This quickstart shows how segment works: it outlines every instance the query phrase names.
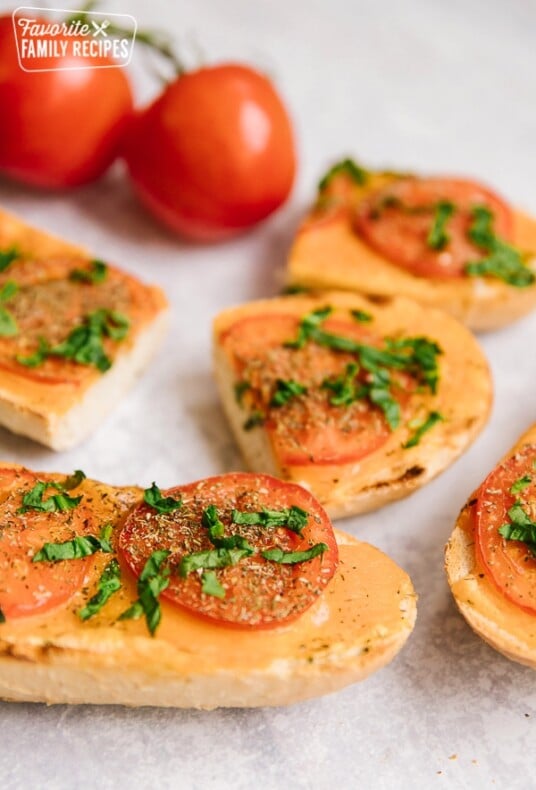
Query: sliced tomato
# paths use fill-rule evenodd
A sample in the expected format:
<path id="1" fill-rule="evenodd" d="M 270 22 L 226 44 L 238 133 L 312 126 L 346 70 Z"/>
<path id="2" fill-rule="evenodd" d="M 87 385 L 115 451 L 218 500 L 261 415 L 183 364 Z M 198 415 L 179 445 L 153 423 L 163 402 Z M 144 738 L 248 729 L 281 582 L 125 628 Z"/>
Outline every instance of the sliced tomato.
<path id="1" fill-rule="evenodd" d="M 355 228 L 370 246 L 390 261 L 408 270 L 417 276 L 443 278 L 462 277 L 467 263 L 481 259 L 485 253 L 468 238 L 474 206 L 487 206 L 493 214 L 495 235 L 508 242 L 512 238 L 513 226 L 512 211 L 504 200 L 485 187 L 473 181 L 447 178 L 412 178 L 397 179 L 389 185 L 373 193 L 359 205 L 355 219 Z M 455 205 L 455 211 L 445 225 L 449 240 L 442 249 L 432 249 L 426 241 L 433 223 L 435 208 L 440 201 L 447 201 Z"/>
<path id="2" fill-rule="evenodd" d="M 83 587 L 89 566 L 89 558 L 50 563 L 46 562 L 33 563 L 31 558 L 48 542 L 62 542 L 92 531 L 91 513 L 82 502 L 73 510 L 51 513 L 31 512 L 20 514 L 16 511 L 21 507 L 23 494 L 33 487 L 38 480 L 48 480 L 48 476 L 38 476 L 28 471 L 7 468 L 0 471 L 0 607 L 7 621 L 36 614 L 41 614 L 66 603 Z"/>
<path id="3" fill-rule="evenodd" d="M 504 596 L 524 610 L 536 614 L 536 560 L 523 542 L 504 539 L 499 532 L 499 527 L 511 521 L 507 512 L 517 499 L 521 502 L 526 513 L 536 519 L 536 470 L 534 466 L 536 459 L 536 445 L 530 445 L 491 472 L 478 491 L 474 512 L 476 548 L 477 557 L 489 576 Z M 529 476 L 533 482 L 517 494 L 509 493 L 514 483 L 525 475 Z"/>
<path id="4" fill-rule="evenodd" d="M 321 387 L 325 379 L 340 376 L 353 357 L 309 342 L 301 350 L 285 347 L 285 342 L 296 337 L 300 318 L 282 314 L 267 314 L 242 319 L 230 327 L 220 338 L 235 367 L 239 379 L 249 382 L 251 387 L 244 395 L 243 404 L 252 410 L 259 410 L 267 413 L 266 426 L 274 451 L 283 466 L 295 465 L 352 463 L 375 451 L 387 441 L 390 431 L 382 412 L 367 400 L 360 400 L 348 406 L 331 406 L 328 391 Z M 322 325 L 326 331 L 371 345 L 381 345 L 380 340 L 366 328 L 354 322 L 334 317 L 326 320 Z M 307 387 L 307 394 L 293 399 L 283 407 L 277 408 L 268 407 L 277 379 L 297 381 Z M 407 394 L 400 388 L 400 403 L 407 399 Z"/>
<path id="5" fill-rule="evenodd" d="M 164 495 L 182 499 L 182 508 L 162 516 L 145 504 L 138 505 L 128 516 L 119 538 L 119 550 L 135 575 L 139 576 L 150 555 L 156 550 L 169 550 L 172 571 L 169 586 L 161 595 L 174 604 L 219 624 L 243 628 L 273 628 L 295 620 L 314 603 L 335 573 L 338 561 L 338 550 L 332 526 L 325 512 L 311 494 L 295 484 L 289 484 L 267 475 L 242 473 L 235 473 L 210 478 L 166 491 Z M 213 504 L 225 528 L 225 535 L 241 534 L 255 550 L 255 554 L 242 559 L 235 565 L 216 570 L 217 579 L 226 592 L 223 599 L 202 592 L 201 573 L 196 571 L 183 578 L 175 570 L 184 555 L 214 548 L 202 523 L 202 512 Z M 280 510 L 294 505 L 308 512 L 308 520 L 301 536 L 285 528 L 270 528 L 259 526 L 239 526 L 232 523 L 232 511 L 259 512 L 263 509 Z M 304 551 L 319 543 L 325 543 L 329 548 L 316 558 L 293 565 L 281 564 L 262 558 L 261 551 L 278 547 L 285 551 Z"/>

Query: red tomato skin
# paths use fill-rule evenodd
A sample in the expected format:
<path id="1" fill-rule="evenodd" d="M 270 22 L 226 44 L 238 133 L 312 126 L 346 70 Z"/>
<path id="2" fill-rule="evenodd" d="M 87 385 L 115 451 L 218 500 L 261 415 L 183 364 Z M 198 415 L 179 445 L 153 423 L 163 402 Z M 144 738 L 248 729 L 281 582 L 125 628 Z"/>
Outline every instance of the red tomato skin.
<path id="1" fill-rule="evenodd" d="M 220 487 L 223 494 L 241 486 L 259 490 L 264 488 L 273 493 L 285 497 L 286 492 L 292 504 L 298 504 L 320 520 L 320 525 L 313 527 L 315 538 L 326 543 L 328 550 L 321 558 L 313 560 L 314 566 L 307 564 L 301 573 L 306 576 L 312 567 L 323 565 L 323 588 L 327 585 L 337 570 L 339 559 L 338 546 L 330 519 L 312 494 L 297 484 L 283 481 L 270 475 L 255 473 L 236 472 L 216 476 L 163 491 L 164 496 L 182 497 L 202 487 Z M 318 597 L 313 596 L 300 613 L 295 613 L 280 621 L 262 620 L 254 624 L 227 620 L 205 610 L 200 600 L 195 603 L 191 600 L 181 598 L 172 584 L 162 594 L 162 598 L 200 619 L 222 627 L 248 631 L 260 631 L 283 626 L 297 619 L 315 603 Z M 146 558 L 141 550 L 135 560 L 130 550 L 130 544 L 136 540 L 135 511 L 131 512 L 122 529 L 119 539 L 119 554 L 135 576 L 139 576 Z M 142 504 L 138 508 L 144 516 L 147 512 L 147 506 Z"/>
<path id="2" fill-rule="evenodd" d="M 141 200 L 158 219 L 180 235 L 197 241 L 215 241 L 236 235 L 268 216 L 286 200 L 294 181 L 296 160 L 291 124 L 284 106 L 268 79 L 246 66 L 224 64 L 199 70 L 179 77 L 146 109 L 138 114 L 125 141 L 125 157 L 134 187 Z"/>
<path id="3" fill-rule="evenodd" d="M 37 72 L 24 71 L 19 64 L 11 16 L 2 16 L 0 20 L 0 106 L 2 110 L 2 121 L 0 125 L 0 170 L 13 179 L 39 188 L 56 189 L 72 187 L 95 180 L 106 170 L 118 154 L 120 142 L 133 112 L 133 100 L 130 86 L 124 71 L 119 68 L 92 68 L 76 70 Z M 111 58 L 87 58 L 87 66 L 112 65 Z M 47 63 L 44 59 L 40 61 L 40 67 L 46 68 Z M 77 57 L 73 65 L 82 65 Z M 57 65 L 55 60 L 49 66 Z"/>

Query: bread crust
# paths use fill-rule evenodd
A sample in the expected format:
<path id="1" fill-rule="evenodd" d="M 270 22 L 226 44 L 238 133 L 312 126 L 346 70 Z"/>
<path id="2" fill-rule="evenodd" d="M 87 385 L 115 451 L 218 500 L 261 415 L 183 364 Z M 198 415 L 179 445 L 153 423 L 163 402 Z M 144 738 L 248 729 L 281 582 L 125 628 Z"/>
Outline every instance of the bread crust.
<path id="1" fill-rule="evenodd" d="M 454 529 L 445 549 L 445 569 L 450 587 L 459 610 L 473 630 L 496 650 L 512 660 L 536 669 L 536 617 L 521 609 L 504 597 L 491 581 L 486 576 L 477 561 L 474 544 L 471 510 L 471 496 L 459 515 Z M 532 426 L 505 456 L 499 464 L 521 450 L 525 445 L 536 443 L 536 426 Z"/>
<path id="2" fill-rule="evenodd" d="M 269 473 L 302 485 L 314 494 L 333 519 L 369 511 L 408 495 L 443 471 L 471 444 L 487 422 L 492 404 L 492 381 L 487 361 L 475 338 L 449 314 L 419 304 L 403 297 L 378 299 L 346 292 L 325 292 L 314 296 L 294 296 L 256 302 L 226 310 L 214 320 L 214 348 L 215 374 L 223 406 L 248 467 L 254 471 Z M 439 342 L 444 352 L 440 359 L 441 376 L 436 396 L 423 392 L 414 402 L 418 414 L 426 414 L 433 409 L 439 411 L 445 419 L 424 436 L 416 447 L 401 449 L 411 433 L 405 424 L 395 430 L 382 447 L 359 461 L 348 464 L 289 466 L 282 467 L 275 456 L 267 433 L 262 426 L 250 431 L 244 429 L 245 414 L 236 401 L 234 386 L 236 375 L 220 340 L 222 333 L 242 317 L 281 312 L 300 316 L 327 303 L 337 311 L 362 310 L 373 314 L 371 329 L 381 335 L 424 335 Z"/>
<path id="3" fill-rule="evenodd" d="M 352 230 L 351 213 L 340 212 L 322 221 L 306 219 L 298 231 L 289 254 L 287 277 L 287 283 L 314 289 L 344 289 L 377 296 L 406 296 L 433 307 L 444 309 L 474 331 L 488 331 L 502 327 L 526 315 L 536 307 L 536 284 L 523 288 L 513 287 L 497 279 L 468 277 L 445 279 L 420 277 L 389 261 L 371 248 Z M 522 250 L 533 253 L 530 265 L 536 273 L 536 219 L 517 209 L 514 213 L 513 244 Z"/>
<path id="4" fill-rule="evenodd" d="M 119 344 L 114 354 L 112 367 L 104 374 L 89 366 L 77 370 L 77 379 L 69 380 L 68 376 L 74 364 L 67 361 L 57 368 L 67 370 L 67 380 L 54 382 L 32 378 L 28 369 L 3 366 L 0 379 L 0 424 L 14 432 L 31 438 L 55 450 L 68 449 L 83 440 L 91 433 L 125 393 L 147 365 L 161 343 L 166 331 L 168 322 L 168 305 L 164 294 L 158 287 L 143 285 L 133 277 L 112 266 L 108 266 L 108 276 L 136 290 L 135 314 L 126 339 Z M 49 271 L 51 279 L 62 279 L 62 273 L 71 262 L 73 267 L 86 264 L 94 258 L 83 249 L 27 225 L 16 217 L 0 211 L 0 250 L 14 246 L 23 251 L 26 260 L 37 261 L 42 275 Z M 8 271 L 5 276 L 17 280 L 17 268 Z"/>
<path id="5" fill-rule="evenodd" d="M 156 636 L 151 639 L 142 620 L 117 621 L 117 616 L 137 598 L 134 578 L 123 568 L 121 590 L 110 600 L 101 614 L 83 624 L 75 614 L 84 599 L 81 592 L 67 606 L 40 616 L 29 617 L 0 624 L 0 698 L 14 701 L 138 705 L 200 708 L 270 706 L 285 705 L 334 691 L 362 679 L 391 661 L 404 644 L 413 628 L 416 615 L 416 596 L 408 575 L 381 551 L 336 530 L 341 563 L 333 579 L 312 607 L 293 623 L 275 629 L 247 631 L 216 626 L 162 599 L 162 621 Z M 85 493 L 98 503 L 100 520 L 112 522 L 117 535 L 131 506 L 141 500 L 141 489 L 114 488 L 86 480 L 83 484 Z M 95 557 L 94 577 L 110 556 Z"/>

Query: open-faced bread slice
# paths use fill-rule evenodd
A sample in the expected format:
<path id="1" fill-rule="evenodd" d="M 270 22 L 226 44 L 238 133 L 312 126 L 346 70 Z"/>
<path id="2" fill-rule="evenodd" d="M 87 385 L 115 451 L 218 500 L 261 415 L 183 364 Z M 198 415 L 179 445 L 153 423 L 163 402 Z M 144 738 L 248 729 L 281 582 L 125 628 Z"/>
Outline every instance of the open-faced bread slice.
<path id="1" fill-rule="evenodd" d="M 536 305 L 536 220 L 520 210 L 514 210 L 489 190 L 472 181 L 457 179 L 427 179 L 392 173 L 369 173 L 348 160 L 335 167 L 321 183 L 317 202 L 299 228 L 289 256 L 287 279 L 289 284 L 310 289 L 338 288 L 379 296 L 403 295 L 446 310 L 474 330 L 489 330 L 503 326 L 530 312 Z M 488 274 L 475 276 L 479 269 L 473 263 L 485 260 Z M 453 263 L 451 248 L 454 243 L 461 258 Z M 471 275 L 465 273 L 462 264 L 470 266 Z M 492 212 L 488 222 L 483 207 Z M 471 242 L 471 234 L 481 244 Z M 475 209 L 477 213 L 472 220 L 471 211 Z M 448 207 L 441 215 L 441 205 Z M 441 184 L 447 185 L 441 193 Z"/>
<path id="2" fill-rule="evenodd" d="M 163 336 L 167 321 L 167 302 L 160 288 L 144 285 L 133 277 L 88 255 L 84 250 L 31 227 L 9 214 L 0 212 L 0 424 L 57 450 L 66 449 L 88 436 L 126 392 L 151 359 Z"/>
<path id="3" fill-rule="evenodd" d="M 263 475 L 233 474 L 161 492 L 154 485 L 144 493 L 138 488 L 115 488 L 77 477 L 33 473 L 20 467 L 5 465 L 0 470 L 0 513 L 11 525 L 0 537 L 0 698 L 16 701 L 148 705 L 204 708 L 283 705 L 330 692 L 362 679 L 392 660 L 412 631 L 416 614 L 416 596 L 408 575 L 380 551 L 332 528 L 324 512 L 307 491 Z M 225 539 L 234 541 L 235 552 L 248 541 L 254 553 L 229 558 L 215 570 L 197 569 L 181 576 L 187 550 L 202 548 L 216 553 L 218 519 L 224 523 Z M 291 566 L 259 555 L 264 546 L 289 548 L 320 538 L 325 548 Z M 262 505 L 270 510 L 262 525 L 251 525 L 251 516 Z M 59 495 L 54 513 L 35 510 L 37 504 Z M 249 516 L 250 525 L 237 526 L 236 508 Z M 38 481 L 57 485 L 36 492 Z"/>
<path id="4" fill-rule="evenodd" d="M 451 316 L 402 297 L 374 299 L 346 292 L 329 292 L 314 296 L 289 296 L 247 304 L 226 310 L 214 322 L 215 372 L 224 409 L 250 469 L 264 471 L 301 484 L 312 491 L 333 518 L 371 510 L 414 491 L 446 468 L 470 445 L 487 421 L 492 400 L 492 384 L 487 362 L 475 338 Z"/>
<path id="5" fill-rule="evenodd" d="M 536 466 L 536 425 L 524 434 L 495 470 L 491 472 L 478 491 L 470 497 L 460 514 L 446 548 L 445 563 L 448 580 L 458 608 L 469 624 L 486 642 L 512 660 L 536 668 L 536 566 L 531 539 L 536 533 L 529 524 L 534 521 Z M 515 540 L 516 536 L 525 537 L 525 541 Z"/>

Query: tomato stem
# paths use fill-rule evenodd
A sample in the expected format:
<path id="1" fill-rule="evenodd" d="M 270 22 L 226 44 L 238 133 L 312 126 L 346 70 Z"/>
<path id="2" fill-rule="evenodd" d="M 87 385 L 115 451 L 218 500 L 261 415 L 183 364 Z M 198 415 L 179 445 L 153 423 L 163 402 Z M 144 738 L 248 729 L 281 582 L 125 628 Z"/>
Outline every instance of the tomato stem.
<path id="1" fill-rule="evenodd" d="M 157 52 L 171 63 L 174 69 L 176 77 L 180 76 L 186 72 L 186 68 L 184 64 L 177 56 L 173 50 L 172 46 L 172 42 L 168 35 L 160 31 L 155 31 L 143 30 L 135 32 L 114 24 L 109 24 L 106 29 L 109 34 L 113 36 L 119 36 L 136 41 Z M 71 15 L 65 20 L 67 23 L 78 22 L 84 24 L 89 22 L 88 14 L 99 5 L 100 0 L 89 0 L 75 13 Z"/>

